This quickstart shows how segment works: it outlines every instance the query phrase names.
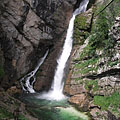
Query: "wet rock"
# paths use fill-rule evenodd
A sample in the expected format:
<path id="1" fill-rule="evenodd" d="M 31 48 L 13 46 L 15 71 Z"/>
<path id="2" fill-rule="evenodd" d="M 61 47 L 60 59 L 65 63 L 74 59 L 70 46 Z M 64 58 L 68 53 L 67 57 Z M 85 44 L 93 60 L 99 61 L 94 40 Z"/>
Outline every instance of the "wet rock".
<path id="1" fill-rule="evenodd" d="M 73 96 L 68 100 L 71 104 L 75 105 L 79 110 L 86 112 L 84 111 L 88 111 L 89 102 L 87 97 L 89 97 L 87 95 L 83 94 L 78 94 Z"/>
<path id="2" fill-rule="evenodd" d="M 7 90 L 7 93 L 12 96 L 16 95 L 20 95 L 22 93 L 21 89 L 16 87 L 17 86 L 13 86 Z"/>

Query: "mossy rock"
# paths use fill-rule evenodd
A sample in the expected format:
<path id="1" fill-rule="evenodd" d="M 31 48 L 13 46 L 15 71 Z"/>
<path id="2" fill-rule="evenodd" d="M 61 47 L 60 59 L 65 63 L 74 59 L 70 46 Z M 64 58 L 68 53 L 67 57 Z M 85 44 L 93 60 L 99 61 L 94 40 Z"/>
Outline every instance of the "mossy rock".
<path id="1" fill-rule="evenodd" d="M 87 11 L 87 12 L 80 14 L 77 16 L 76 16 L 74 28 L 74 35 L 73 33 L 74 41 L 74 45 L 78 44 L 76 45 L 82 45 L 83 44 L 85 39 L 87 39 L 87 36 L 88 38 L 90 31 L 92 22 L 91 24 L 91 22 L 93 11 L 92 13 L 93 9 L 92 11 L 93 8 L 92 6 L 92 8 Z"/>
<path id="2" fill-rule="evenodd" d="M 100 106 L 102 110 L 109 110 L 110 111 L 118 117 L 120 117 L 119 107 L 120 105 L 120 93 L 116 92 L 111 95 L 109 96 L 101 96 L 97 95 L 99 96 L 94 96 L 94 104 Z"/>
<path id="3" fill-rule="evenodd" d="M 10 112 L 4 108 L 0 107 L 0 120 L 6 120 L 15 119 L 15 117 L 12 112 Z M 25 116 L 21 114 L 20 114 L 16 116 L 18 120 L 27 120 L 29 119 L 25 118 Z"/>
<path id="4" fill-rule="evenodd" d="M 7 119 L 12 119 L 13 118 L 13 114 L 9 112 L 5 109 L 1 107 L 0 108 L 0 118 L 1 120 L 6 118 Z"/>
<path id="5" fill-rule="evenodd" d="M 77 16 L 75 20 L 75 28 L 81 29 L 85 29 L 89 27 L 87 23 L 87 18 L 88 20 L 87 16 L 83 15 L 85 14 L 81 14 Z"/>
<path id="6" fill-rule="evenodd" d="M 82 45 L 83 44 L 85 39 L 89 36 L 89 33 L 86 31 L 82 31 L 76 28 L 76 31 L 74 33 L 74 45 Z"/>

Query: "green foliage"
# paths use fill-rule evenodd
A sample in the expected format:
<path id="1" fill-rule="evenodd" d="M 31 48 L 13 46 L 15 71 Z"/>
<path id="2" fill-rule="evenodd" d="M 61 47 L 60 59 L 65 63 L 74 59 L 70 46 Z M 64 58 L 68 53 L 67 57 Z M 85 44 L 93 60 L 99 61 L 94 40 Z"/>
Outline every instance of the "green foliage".
<path id="1" fill-rule="evenodd" d="M 107 16 L 109 24 L 111 27 L 113 24 L 114 19 L 115 21 L 115 17 L 119 16 L 120 12 L 120 6 L 119 8 L 120 4 L 120 1 L 119 0 L 115 0 L 108 6 L 107 6 L 110 2 L 112 0 L 107 0 L 103 1 L 103 4 L 102 5 L 98 5 L 97 8 L 98 9 L 94 12 L 96 17 L 96 15 L 100 15 L 102 12 L 101 13 L 102 9 L 104 13 L 105 10 L 107 12 Z M 106 8 L 106 9 L 103 8 L 107 7 Z"/>
<path id="2" fill-rule="evenodd" d="M 82 73 L 80 74 L 84 74 L 88 73 L 89 74 L 93 72 L 93 71 L 97 71 L 99 66 L 97 66 L 100 58 L 106 58 L 108 57 L 107 62 L 106 60 L 108 66 L 112 67 L 116 65 L 120 62 L 119 60 L 114 61 L 113 62 L 111 58 L 113 57 L 114 49 L 115 44 L 116 46 L 115 40 L 109 35 L 109 31 L 115 20 L 115 17 L 119 15 L 120 13 L 120 1 L 118 0 L 114 0 L 114 2 L 109 6 L 95 18 L 93 22 L 92 29 L 91 33 L 89 37 L 89 42 L 88 44 L 83 50 L 80 54 L 80 57 L 73 61 L 76 61 L 75 68 L 77 74 Z M 119 115 L 120 117 L 120 114 L 117 109 L 120 105 L 120 94 L 116 92 L 110 96 L 95 96 L 94 99 L 94 103 L 99 106 L 100 106 L 102 110 L 110 110 L 113 112 L 119 113 Z M 85 88 L 88 90 L 92 88 L 93 92 L 98 90 L 99 87 L 98 84 L 97 80 L 87 80 L 83 81 L 79 78 L 77 79 L 76 77 L 76 80 L 80 80 L 85 83 Z M 99 7 L 99 9 L 97 8 L 95 15 L 99 13 L 106 5 L 109 1 L 106 0 L 106 4 L 103 5 Z M 100 66 L 101 68 L 104 67 L 104 62 L 103 65 Z M 80 24 L 78 20 L 76 24 Z M 118 31 L 119 33 L 120 29 L 118 26 Z M 84 23 L 83 21 L 81 26 L 85 24 Z M 120 46 L 120 43 L 118 43 L 117 46 Z M 78 36 L 78 40 L 79 38 L 79 34 L 77 34 Z M 101 51 L 100 54 L 97 52 Z M 77 32 L 79 33 L 79 28 Z"/>
<path id="3" fill-rule="evenodd" d="M 76 74 L 81 74 L 83 75 L 88 74 L 92 74 L 97 72 L 99 65 L 98 67 L 98 62 L 100 58 L 108 57 L 109 59 L 110 60 L 106 61 L 108 66 L 112 67 L 116 65 L 120 62 L 118 61 L 112 61 L 111 59 L 113 56 L 114 51 L 113 49 L 116 44 L 114 39 L 109 34 L 109 29 L 110 31 L 112 24 L 113 26 L 113 18 L 118 15 L 115 10 L 116 10 L 115 5 L 120 3 L 119 1 L 115 0 L 115 2 L 114 2 L 103 11 L 102 11 L 105 7 L 110 1 L 105 1 L 104 4 L 100 5 L 97 6 L 99 7 L 94 7 L 94 10 L 93 10 L 95 14 L 94 15 L 96 16 L 98 14 L 98 15 L 96 18 L 95 16 L 92 26 L 92 29 L 89 38 L 89 42 L 88 44 L 83 50 L 80 54 L 80 57 L 74 60 L 77 63 L 74 65 L 75 69 L 78 69 L 73 73 Z M 75 41 L 77 38 L 77 41 L 81 40 L 81 36 L 85 35 L 79 31 L 82 29 L 86 29 L 87 27 L 87 20 L 85 15 L 80 15 L 79 17 L 78 15 L 75 21 L 75 31 L 74 35 Z M 112 13 L 110 13 L 111 9 L 112 5 L 113 6 L 114 12 Z M 120 9 L 118 5 L 116 6 L 120 14 L 119 8 Z M 102 65 L 101 68 L 105 66 L 103 65 Z M 84 41 L 83 39 L 82 44 Z M 115 16 L 111 16 L 114 15 L 116 15 Z M 78 80 L 80 80 L 79 78 Z M 98 13 L 101 13 L 99 14 Z M 119 44 L 118 45 L 119 47 Z M 100 51 L 102 52 L 99 52 Z"/>
<path id="4" fill-rule="evenodd" d="M 91 89 L 92 88 L 94 92 L 98 90 L 98 81 L 96 80 L 86 80 L 85 87 L 87 90 Z"/>
<path id="5" fill-rule="evenodd" d="M 100 14 L 95 24 L 95 25 L 92 30 L 92 36 L 90 38 L 89 42 L 90 46 L 94 48 L 95 49 L 104 48 L 108 42 L 108 35 L 109 29 L 108 22 L 106 16 L 106 12 L 104 12 Z"/>
<path id="6" fill-rule="evenodd" d="M 116 0 L 114 1 L 116 2 L 114 2 L 101 13 L 97 16 L 95 23 L 93 23 L 92 28 L 91 36 L 90 37 L 88 46 L 86 47 L 81 55 L 82 58 L 83 56 L 83 60 L 86 55 L 91 57 L 92 55 L 92 57 L 96 56 L 96 50 L 98 49 L 102 49 L 104 50 L 103 54 L 104 52 L 103 56 L 111 56 L 113 54 L 111 50 L 113 47 L 114 49 L 115 42 L 113 38 L 110 38 L 112 37 L 108 35 L 109 31 L 109 30 L 113 24 L 113 19 L 114 21 L 115 16 L 117 16 L 120 11 L 119 5 L 116 4 L 119 4 L 120 4 L 120 2 Z M 108 0 L 107 2 L 105 2 L 103 6 L 98 7 L 95 13 L 95 15 L 99 13 L 109 2 Z M 112 8 L 112 6 L 115 12 L 114 13 L 110 13 Z M 118 13 L 115 11 L 119 11 Z M 115 15 L 114 17 L 111 15 Z M 116 5 L 116 8 L 115 6 Z"/>
<path id="7" fill-rule="evenodd" d="M 81 81 L 82 83 L 82 78 L 75 78 L 76 81 Z"/>
<path id="8" fill-rule="evenodd" d="M 77 68 L 81 68 L 82 69 L 89 66 L 90 65 L 94 65 L 97 61 L 99 59 L 96 58 L 92 58 L 94 59 L 90 59 L 80 63 L 81 64 L 76 64 L 75 67 Z"/>
<path id="9" fill-rule="evenodd" d="M 1 120 L 4 119 L 12 119 L 13 118 L 13 114 L 9 112 L 5 109 L 4 108 L 0 108 L 0 118 Z"/>
<path id="10" fill-rule="evenodd" d="M 93 48 L 89 43 L 83 50 L 83 51 L 80 55 L 80 60 L 82 60 L 86 57 L 91 57 L 89 58 L 96 56 L 96 51 L 93 45 Z"/>
<path id="11" fill-rule="evenodd" d="M 85 74 L 91 72 L 95 72 L 97 70 L 97 66 L 95 67 L 94 65 L 97 63 L 98 59 L 99 58 L 91 58 L 93 59 L 89 59 L 85 61 L 81 62 L 77 64 L 75 64 L 75 68 L 79 69 L 78 73 Z"/>
<path id="12" fill-rule="evenodd" d="M 18 118 L 18 120 L 29 120 L 27 119 L 26 119 L 24 115 L 19 115 Z"/>
<path id="13" fill-rule="evenodd" d="M 0 120 L 6 119 L 4 120 L 8 119 L 6 120 L 10 119 L 13 119 L 14 118 L 13 113 L 9 112 L 4 108 L 1 107 L 0 110 Z M 20 114 L 19 116 L 18 114 L 18 119 L 21 120 L 27 120 L 24 115 Z"/>
<path id="14" fill-rule="evenodd" d="M 87 58 L 88 58 L 87 62 L 88 61 L 89 62 L 90 60 L 89 59 L 93 60 L 97 57 L 99 59 L 101 57 L 107 56 L 111 56 L 112 54 L 112 53 L 111 49 L 114 48 L 115 43 L 113 39 L 108 35 L 110 27 L 108 23 L 107 12 L 105 11 L 100 14 L 99 15 L 92 27 L 91 35 L 89 37 L 89 41 L 88 45 L 84 48 L 82 53 L 80 55 L 80 59 L 78 60 L 83 60 Z M 103 56 L 98 56 L 96 52 L 96 50 L 102 50 L 104 51 L 102 55 Z M 97 70 L 97 66 L 96 69 L 91 68 L 87 68 L 89 69 L 85 71 L 86 72 L 92 71 L 93 70 Z M 93 65 L 97 62 L 96 60 Z M 84 70 L 83 72 L 84 74 Z"/>
<path id="15" fill-rule="evenodd" d="M 81 16 L 77 16 L 75 20 L 75 28 L 81 29 L 85 29 L 87 18 L 86 16 L 80 15 Z"/>
<path id="16" fill-rule="evenodd" d="M 94 99 L 94 104 L 100 106 L 102 110 L 108 110 L 110 107 L 112 111 L 115 112 L 119 113 L 118 109 L 117 109 L 120 105 L 120 94 L 116 92 L 114 93 L 110 96 L 95 96 Z"/>
<path id="17" fill-rule="evenodd" d="M 104 13 L 100 14 L 96 21 L 96 22 L 92 28 L 91 36 L 89 38 L 89 42 L 88 44 L 84 49 L 80 56 L 80 59 L 84 59 L 84 57 L 89 56 L 87 57 L 92 57 L 92 58 L 96 57 L 96 50 L 99 49 L 105 49 L 105 51 L 107 51 L 106 49 L 110 49 L 108 48 L 113 47 L 113 40 L 111 43 L 108 35 L 109 29 L 108 21 L 106 17 L 106 12 L 102 12 Z"/>
<path id="18" fill-rule="evenodd" d="M 114 0 L 114 1 L 107 9 L 109 12 L 108 16 L 109 22 L 112 27 L 113 23 L 114 19 L 115 21 L 115 17 L 119 16 L 120 12 L 120 6 L 119 8 L 120 4 L 120 1 L 118 0 Z"/>
<path id="19" fill-rule="evenodd" d="M 108 66 L 112 67 L 118 64 L 119 62 L 119 60 L 115 60 L 117 61 L 108 61 Z"/>
<path id="20" fill-rule="evenodd" d="M 118 26 L 118 30 L 120 33 L 120 26 Z"/>
<path id="21" fill-rule="evenodd" d="M 88 29 L 89 26 L 86 21 L 87 21 L 87 17 L 82 15 L 82 14 L 78 16 L 77 16 L 75 20 L 74 31 L 74 36 L 73 34 L 74 38 L 74 44 L 80 44 L 80 45 L 84 43 L 84 41 L 89 35 L 89 33 L 84 29 Z"/>
<path id="22" fill-rule="evenodd" d="M 120 47 L 120 43 L 118 43 L 119 48 Z"/>

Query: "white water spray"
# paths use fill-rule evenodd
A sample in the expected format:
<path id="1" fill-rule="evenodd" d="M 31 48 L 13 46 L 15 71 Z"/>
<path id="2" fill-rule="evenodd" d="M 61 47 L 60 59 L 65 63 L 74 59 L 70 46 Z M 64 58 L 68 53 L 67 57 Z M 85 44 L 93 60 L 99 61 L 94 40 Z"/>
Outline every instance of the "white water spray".
<path id="1" fill-rule="evenodd" d="M 60 57 L 57 61 L 58 65 L 55 73 L 54 79 L 52 84 L 51 89 L 48 93 L 44 92 L 37 98 L 52 100 L 60 100 L 65 98 L 67 97 L 63 94 L 64 82 L 62 82 L 64 74 L 64 69 L 66 65 L 66 63 L 71 53 L 73 40 L 73 34 L 74 22 L 76 15 L 80 14 L 81 13 L 86 11 L 87 6 L 89 2 L 89 0 L 83 0 L 81 3 L 79 8 L 74 11 L 76 12 L 74 12 L 69 24 L 69 27 L 68 27 L 66 39 L 63 47 L 63 51 Z"/>
<path id="2" fill-rule="evenodd" d="M 33 89 L 33 85 L 35 81 L 36 77 L 35 79 L 35 75 L 41 65 L 42 65 L 48 54 L 48 51 L 47 51 L 44 56 L 40 59 L 39 63 L 35 69 L 26 75 L 20 80 L 22 88 L 24 91 L 32 93 L 35 93 L 35 90 Z"/>

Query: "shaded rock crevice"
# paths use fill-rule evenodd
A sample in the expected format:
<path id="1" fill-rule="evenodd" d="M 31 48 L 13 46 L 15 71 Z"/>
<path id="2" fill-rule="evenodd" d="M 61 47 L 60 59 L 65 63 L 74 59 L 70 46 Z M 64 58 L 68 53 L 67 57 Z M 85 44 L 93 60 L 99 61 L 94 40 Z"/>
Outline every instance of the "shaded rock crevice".
<path id="1" fill-rule="evenodd" d="M 96 79 L 98 79 L 99 77 L 99 79 L 103 77 L 116 76 L 118 75 L 119 77 L 120 73 L 120 69 L 118 68 L 119 69 L 115 68 L 117 69 L 111 69 L 107 71 L 103 72 L 99 74 L 93 75 L 83 76 L 83 78 Z"/>

